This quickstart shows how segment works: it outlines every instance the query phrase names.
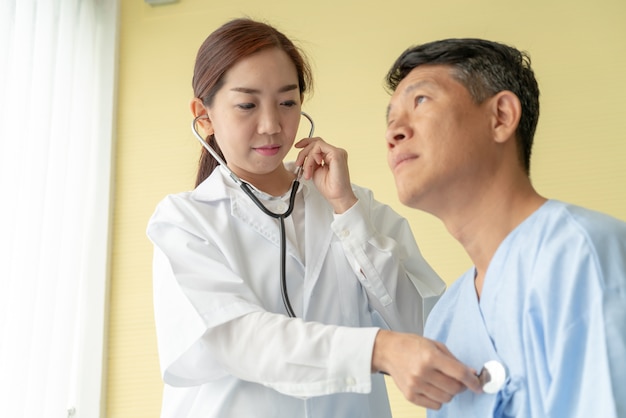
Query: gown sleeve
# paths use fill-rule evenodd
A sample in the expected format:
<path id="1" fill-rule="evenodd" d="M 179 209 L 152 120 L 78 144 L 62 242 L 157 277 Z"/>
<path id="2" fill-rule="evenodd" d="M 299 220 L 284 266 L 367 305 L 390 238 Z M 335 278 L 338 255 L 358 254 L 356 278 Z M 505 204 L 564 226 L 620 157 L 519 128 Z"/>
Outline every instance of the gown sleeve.
<path id="1" fill-rule="evenodd" d="M 626 360 L 626 241 L 608 231 L 596 240 L 584 236 L 562 243 L 557 253 L 543 252 L 537 264 L 536 275 L 532 278 L 536 284 L 535 292 L 531 294 L 528 324 L 525 328 L 527 364 L 534 366 L 528 382 L 530 398 L 537 401 L 531 406 L 535 414 L 548 417 L 562 417 L 583 418 L 591 416 L 614 418 L 626 416 L 626 399 L 623 395 L 626 382 L 623 366 Z"/>
<path id="2" fill-rule="evenodd" d="M 422 256 L 407 220 L 399 215 L 388 206 L 380 203 L 374 199 L 371 191 L 359 188 L 354 188 L 359 200 L 351 209 L 340 215 L 335 215 L 335 219 L 331 227 L 342 243 L 347 258 L 369 297 L 369 303 L 381 317 L 386 327 L 396 331 L 417 333 L 421 334 L 428 314 L 445 289 L 445 284 Z"/>

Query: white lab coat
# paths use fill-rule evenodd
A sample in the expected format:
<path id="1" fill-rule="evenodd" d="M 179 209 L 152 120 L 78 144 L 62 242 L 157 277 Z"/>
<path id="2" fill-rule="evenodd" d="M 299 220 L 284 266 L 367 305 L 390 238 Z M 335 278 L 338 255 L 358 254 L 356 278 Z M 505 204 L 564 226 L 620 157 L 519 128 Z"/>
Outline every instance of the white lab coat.
<path id="1" fill-rule="evenodd" d="M 147 232 L 154 245 L 154 303 L 160 362 L 165 385 L 162 417 L 376 417 L 391 416 L 381 375 L 371 375 L 371 357 L 374 339 L 379 327 L 421 334 L 425 316 L 446 286 L 422 258 L 407 222 L 387 206 L 375 201 L 370 191 L 353 185 L 358 201 L 347 213 L 337 215 L 311 182 L 303 181 L 298 196 L 296 219 L 304 218 L 304 247 L 296 248 L 291 241 L 287 243 L 287 287 L 296 318 L 287 318 L 280 294 L 280 254 L 278 221 L 262 213 L 221 168 L 217 170 L 193 191 L 166 197 L 158 206 L 149 223 Z"/>

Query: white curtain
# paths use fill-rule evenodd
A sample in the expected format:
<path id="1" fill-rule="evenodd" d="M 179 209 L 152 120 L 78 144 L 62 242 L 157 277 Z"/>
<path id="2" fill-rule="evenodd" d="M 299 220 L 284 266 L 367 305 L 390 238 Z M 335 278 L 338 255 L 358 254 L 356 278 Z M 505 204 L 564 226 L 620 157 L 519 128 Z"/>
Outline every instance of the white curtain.
<path id="1" fill-rule="evenodd" d="M 102 417 L 108 265 L 108 247 L 110 210 L 118 0 L 0 0 L 0 417 Z"/>

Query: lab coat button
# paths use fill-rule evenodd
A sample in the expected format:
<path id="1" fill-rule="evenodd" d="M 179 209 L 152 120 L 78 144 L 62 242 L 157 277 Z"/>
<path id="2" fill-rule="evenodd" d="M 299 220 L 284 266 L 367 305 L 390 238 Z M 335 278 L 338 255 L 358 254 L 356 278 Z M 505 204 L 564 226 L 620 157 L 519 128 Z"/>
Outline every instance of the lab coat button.
<path id="1" fill-rule="evenodd" d="M 285 212 L 288 208 L 287 204 L 286 204 L 283 202 L 278 202 L 276 205 L 276 211 L 277 213 L 281 213 Z"/>
<path id="2" fill-rule="evenodd" d="M 342 238 L 346 238 L 350 235 L 350 231 L 348 230 L 342 230 L 341 232 L 341 236 Z"/>
<path id="3" fill-rule="evenodd" d="M 356 379 L 350 377 L 346 379 L 346 383 L 348 386 L 352 386 L 356 384 Z"/>

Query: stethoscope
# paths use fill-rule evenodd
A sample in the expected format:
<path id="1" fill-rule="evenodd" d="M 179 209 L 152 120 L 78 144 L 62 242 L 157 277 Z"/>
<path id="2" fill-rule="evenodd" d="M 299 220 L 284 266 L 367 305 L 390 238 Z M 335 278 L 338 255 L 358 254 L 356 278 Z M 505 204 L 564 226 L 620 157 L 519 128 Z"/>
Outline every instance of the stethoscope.
<path id="1" fill-rule="evenodd" d="M 207 118 L 207 115 L 201 115 L 194 118 L 191 125 L 192 132 L 202 145 L 228 173 L 233 180 L 254 203 L 265 214 L 273 218 L 279 219 L 280 233 L 281 261 L 281 294 L 284 306 L 290 318 L 296 316 L 291 306 L 288 296 L 286 278 L 286 243 L 284 219 L 292 213 L 300 179 L 302 175 L 302 168 L 297 166 L 296 173 L 296 177 L 292 183 L 288 209 L 282 213 L 275 213 L 267 209 L 254 194 L 250 185 L 242 180 L 229 168 L 224 160 L 219 155 L 206 141 L 199 133 L 196 128 L 196 124 L 199 119 Z M 308 136 L 312 138 L 314 131 L 314 123 L 311 117 L 305 112 L 300 113 L 310 122 L 311 126 Z"/>
<path id="2" fill-rule="evenodd" d="M 507 377 L 507 371 L 504 365 L 500 362 L 496 360 L 492 360 L 486 362 L 480 372 L 477 376 L 484 392 L 488 394 L 494 394 L 500 391 L 500 390 L 505 384 Z"/>
<path id="3" fill-rule="evenodd" d="M 292 183 L 289 201 L 289 205 L 286 211 L 282 213 L 275 213 L 266 208 L 253 193 L 250 185 L 242 180 L 228 167 L 226 163 L 219 155 L 205 140 L 199 133 L 196 128 L 196 124 L 199 119 L 207 118 L 207 115 L 201 115 L 194 118 L 191 125 L 192 132 L 201 144 L 216 160 L 228 173 L 233 180 L 263 213 L 273 218 L 279 219 L 280 231 L 281 263 L 281 294 L 284 306 L 290 318 L 296 316 L 291 306 L 288 295 L 286 281 L 286 243 L 284 219 L 290 215 L 294 208 L 295 199 L 302 173 L 302 168 L 297 166 L 296 173 L 296 177 Z M 485 363 L 479 374 L 477 375 L 484 392 L 490 394 L 495 394 L 503 387 L 507 377 L 507 372 L 505 367 L 499 361 L 493 360 Z M 313 119 L 305 112 L 300 113 L 310 122 L 311 126 L 308 136 L 312 138 L 315 126 Z"/>

